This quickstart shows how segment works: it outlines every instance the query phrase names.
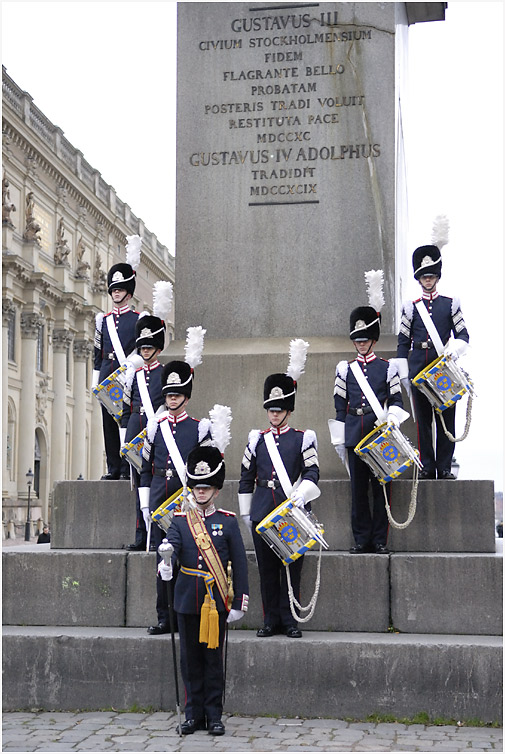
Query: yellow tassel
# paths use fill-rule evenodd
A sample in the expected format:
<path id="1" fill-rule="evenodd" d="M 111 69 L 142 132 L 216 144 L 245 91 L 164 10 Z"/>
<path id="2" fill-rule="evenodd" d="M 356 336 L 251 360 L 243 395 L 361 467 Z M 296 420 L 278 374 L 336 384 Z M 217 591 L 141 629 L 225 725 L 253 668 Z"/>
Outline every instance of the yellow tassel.
<path id="1" fill-rule="evenodd" d="M 207 643 L 209 630 L 209 614 L 211 599 L 210 601 L 210 596 L 206 593 L 204 600 L 201 611 L 200 631 L 199 638 L 199 643 Z"/>
<path id="2" fill-rule="evenodd" d="M 219 615 L 216 606 L 215 600 L 211 600 L 210 605 L 210 610 L 208 620 L 209 620 L 208 625 L 208 649 L 216 649 L 219 645 Z"/>

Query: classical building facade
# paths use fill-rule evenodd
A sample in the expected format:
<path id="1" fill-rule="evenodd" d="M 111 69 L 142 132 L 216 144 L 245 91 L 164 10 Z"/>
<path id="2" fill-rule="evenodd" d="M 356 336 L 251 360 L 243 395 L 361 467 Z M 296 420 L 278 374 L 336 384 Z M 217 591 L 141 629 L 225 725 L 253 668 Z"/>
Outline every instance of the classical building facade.
<path id="1" fill-rule="evenodd" d="M 50 519 L 53 482 L 68 479 L 98 479 L 105 470 L 100 407 L 91 390 L 91 379 L 95 314 L 111 310 L 106 285 L 107 270 L 115 263 L 125 261 L 126 235 L 142 236 L 142 254 L 133 304 L 138 311 L 152 310 L 152 285 L 158 280 L 174 281 L 174 260 L 167 250 L 85 159 L 82 153 L 68 142 L 60 128 L 52 124 L 34 104 L 32 97 L 18 86 L 3 69 L 2 284 L 2 385 L 3 449 L 2 516 L 4 537 L 22 536 L 27 518 L 28 485 L 26 475 L 30 469 L 34 475 L 30 489 L 32 532 Z M 173 316 L 167 324 L 167 344 L 173 333 Z"/>

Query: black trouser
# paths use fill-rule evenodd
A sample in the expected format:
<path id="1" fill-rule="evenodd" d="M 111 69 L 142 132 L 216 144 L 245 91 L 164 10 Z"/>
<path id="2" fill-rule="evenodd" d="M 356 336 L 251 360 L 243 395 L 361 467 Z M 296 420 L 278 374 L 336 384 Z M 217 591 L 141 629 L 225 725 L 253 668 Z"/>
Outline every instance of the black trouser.
<path id="1" fill-rule="evenodd" d="M 264 617 L 264 625 L 274 628 L 280 628 L 297 627 L 297 623 L 291 612 L 288 593 L 286 568 L 282 561 L 256 531 L 256 527 L 259 522 L 254 522 L 252 526 L 252 532 L 259 572 L 261 593 Z M 300 590 L 301 574 L 304 555 L 289 565 L 291 583 L 295 599 L 300 602 Z"/>
<path id="2" fill-rule="evenodd" d="M 412 391 L 414 403 L 418 435 L 418 443 L 421 461 L 423 468 L 429 475 L 441 477 L 443 471 L 451 471 L 454 448 L 454 444 L 446 435 L 441 423 L 440 414 L 434 410 L 428 398 L 412 385 Z M 455 414 L 456 406 L 454 405 L 443 411 L 443 417 L 447 429 L 454 437 L 455 429 Z M 433 440 L 433 413 L 435 417 L 436 439 L 434 449 Z"/>
<path id="3" fill-rule="evenodd" d="M 191 614 L 177 613 L 180 642 L 180 655 L 181 673 L 186 692 L 185 716 L 187 720 L 205 721 L 209 724 L 221 720 L 223 705 L 224 673 L 223 668 L 223 651 L 227 613 L 219 613 L 219 647 L 215 649 L 208 649 L 206 644 L 199 642 L 200 624 L 200 614 Z"/>
<path id="4" fill-rule="evenodd" d="M 347 448 L 351 485 L 352 506 L 351 513 L 351 523 L 355 544 L 364 546 L 381 544 L 385 545 L 387 541 L 388 524 L 383 487 L 366 463 L 357 456 L 353 448 Z M 369 482 L 371 483 L 372 495 L 372 507 L 370 507 L 369 496 Z M 386 485 L 389 500 L 390 483 Z"/>
<path id="5" fill-rule="evenodd" d="M 135 467 L 131 466 L 131 473 L 135 490 L 136 500 L 136 524 L 135 543 L 145 546 L 147 542 L 147 531 L 144 518 L 143 513 L 140 507 L 140 501 L 138 489 L 140 484 L 140 475 Z"/>
<path id="6" fill-rule="evenodd" d="M 116 421 L 102 404 L 102 420 L 107 466 L 108 473 L 117 478 L 122 474 L 129 475 L 129 465 L 127 461 L 120 456 L 120 440 L 119 427 Z"/>

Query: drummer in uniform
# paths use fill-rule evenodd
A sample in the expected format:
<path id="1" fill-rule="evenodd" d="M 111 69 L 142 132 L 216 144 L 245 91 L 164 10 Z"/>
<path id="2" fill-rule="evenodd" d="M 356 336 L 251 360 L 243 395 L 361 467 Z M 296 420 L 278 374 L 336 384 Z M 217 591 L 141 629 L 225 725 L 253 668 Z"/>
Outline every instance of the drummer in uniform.
<path id="1" fill-rule="evenodd" d="M 198 446 L 190 452 L 187 459 L 187 473 L 188 483 L 196 502 L 196 507 L 185 512 L 175 513 L 165 538 L 174 546 L 173 561 L 178 561 L 179 573 L 174 592 L 174 603 L 179 631 L 181 672 L 186 691 L 185 720 L 181 726 L 181 733 L 185 735 L 204 729 L 213 735 L 222 735 L 226 732 L 222 721 L 224 681 L 223 662 L 223 649 L 226 625 L 240 619 L 248 607 L 248 578 L 246 553 L 235 513 L 216 507 L 216 500 L 225 480 L 225 464 L 219 448 Z M 161 561 L 160 573 L 163 580 L 171 580 L 172 568 Z M 230 593 L 227 575 L 229 563 L 232 570 L 232 595 Z"/>
<path id="2" fill-rule="evenodd" d="M 165 281 L 158 281 L 153 288 L 153 316 L 146 313 L 140 314 L 135 327 L 136 343 L 137 352 L 143 360 L 142 366 L 132 373 L 126 384 L 121 421 L 121 427 L 125 432 L 122 444 L 130 442 L 146 428 L 148 419 L 164 404 L 165 400 L 162 390 L 162 375 L 163 365 L 157 360 L 165 345 L 165 319 L 169 314 L 172 298 L 172 284 Z M 135 542 L 125 548 L 131 551 L 140 551 L 146 548 L 147 534 L 144 517 L 141 511 L 138 490 L 140 483 L 140 474 L 132 464 L 131 472 L 136 493 L 136 531 Z M 163 305 L 160 309 L 160 298 L 163 298 Z"/>
<path id="3" fill-rule="evenodd" d="M 152 522 L 151 515 L 156 509 L 182 487 L 185 473 L 184 465 L 190 451 L 198 444 L 209 445 L 212 441 L 210 433 L 211 424 L 209 419 L 196 420 L 187 414 L 186 408 L 192 393 L 193 369 L 186 361 L 171 361 L 164 366 L 161 373 L 162 391 L 165 400 L 166 410 L 148 421 L 147 432 L 142 453 L 142 468 L 140 476 L 139 501 L 146 528 L 152 523 L 151 536 L 156 550 L 162 541 L 164 534 L 163 530 Z M 161 579 L 157 577 L 157 601 L 156 605 L 158 621 L 157 625 L 149 626 L 147 630 L 150 635 L 164 634 L 170 632 L 167 598 Z M 165 437 L 172 444 L 169 449 Z"/>
<path id="4" fill-rule="evenodd" d="M 419 247 L 414 251 L 412 259 L 415 279 L 419 282 L 422 292 L 421 298 L 403 304 L 397 351 L 397 358 L 400 364 L 400 376 L 402 380 L 411 380 L 441 355 L 437 351 L 417 306 L 425 307 L 447 353 L 456 359 L 467 351 L 469 336 L 461 310 L 459 299 L 440 295 L 437 290 L 442 268 L 441 247 L 445 241 Z M 442 426 L 440 416 L 433 408 L 427 397 L 413 385 L 408 385 L 411 390 L 417 427 L 420 457 L 423 468 L 419 474 L 419 479 L 430 479 L 455 480 L 451 469 L 455 444 L 447 436 Z M 443 410 L 443 417 L 447 429 L 454 437 L 456 404 Z M 433 414 L 435 418 L 436 440 L 433 445 Z M 449 340 L 452 332 L 454 339 Z"/>
<path id="5" fill-rule="evenodd" d="M 330 428 L 333 443 L 339 456 L 348 469 L 351 483 L 351 524 L 355 544 L 349 551 L 354 554 L 367 553 L 387 554 L 388 521 L 382 486 L 369 467 L 354 451 L 359 442 L 375 428 L 377 417 L 350 367 L 353 362 L 341 361 L 336 368 L 334 392 L 334 401 L 336 412 L 336 420 Z M 374 348 L 380 336 L 381 313 L 374 306 L 359 306 L 350 313 L 350 337 L 358 354 L 355 361 L 381 406 L 388 405 L 387 422 L 398 425 L 409 416 L 403 409 L 400 380 L 396 367 L 375 354 Z M 369 482 L 372 490 L 372 506 L 369 501 Z M 390 483 L 385 487 L 389 496 Z"/>
<path id="6" fill-rule="evenodd" d="M 109 269 L 107 278 L 108 290 L 113 302 L 113 310 L 105 315 L 101 313 L 96 316 L 94 346 L 94 363 L 92 387 L 96 387 L 114 372 L 135 349 L 135 327 L 139 313 L 131 309 L 130 302 L 135 291 L 136 279 L 136 269 L 140 261 L 140 248 L 142 239 L 138 236 L 127 236 L 127 262 L 115 264 Z M 107 466 L 107 473 L 102 476 L 102 480 L 130 479 L 129 466 L 126 460 L 121 458 L 120 451 L 122 436 L 118 424 L 113 416 L 102 405 L 102 420 Z"/>
<path id="7" fill-rule="evenodd" d="M 290 416 L 295 407 L 296 379 L 298 375 L 288 367 L 287 373 L 270 374 L 264 382 L 263 405 L 266 410 L 270 427 L 265 430 L 251 430 L 242 461 L 239 488 L 239 509 L 246 526 L 251 529 L 259 571 L 264 625 L 257 632 L 258 637 L 269 637 L 275 634 L 284 634 L 290 638 L 300 638 L 302 634 L 292 614 L 289 599 L 286 569 L 281 560 L 256 530 L 257 525 L 269 514 L 289 497 L 296 505 L 310 509 L 310 501 L 319 496 L 319 468 L 316 433 L 311 430 L 303 431 L 289 427 Z M 290 496 L 285 493 L 266 442 L 267 434 L 272 436 L 290 482 L 294 488 Z M 296 601 L 300 599 L 300 584 L 304 555 L 289 565 L 291 583 Z"/>

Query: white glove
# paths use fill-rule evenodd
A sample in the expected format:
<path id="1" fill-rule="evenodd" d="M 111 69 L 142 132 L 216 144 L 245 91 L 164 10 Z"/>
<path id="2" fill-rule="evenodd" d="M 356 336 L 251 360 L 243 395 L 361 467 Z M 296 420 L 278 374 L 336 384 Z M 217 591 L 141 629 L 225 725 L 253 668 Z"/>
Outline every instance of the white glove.
<path id="1" fill-rule="evenodd" d="M 345 422 L 332 419 L 328 420 L 328 425 L 332 444 L 336 446 L 345 443 Z"/>
<path id="2" fill-rule="evenodd" d="M 468 343 L 461 338 L 457 338 L 449 341 L 445 348 L 445 353 L 450 356 L 455 360 L 464 355 L 468 348 Z"/>
<path id="3" fill-rule="evenodd" d="M 91 387 L 94 388 L 98 387 L 99 381 L 99 370 L 93 370 L 92 375 L 92 383 Z"/>
<path id="4" fill-rule="evenodd" d="M 242 618 L 244 614 L 244 611 L 235 609 L 231 609 L 229 612 L 226 623 L 231 623 L 236 621 Z"/>
<path id="5" fill-rule="evenodd" d="M 401 381 L 408 378 L 408 362 L 407 358 L 389 358 L 389 363 L 396 366 L 398 371 L 398 375 Z"/>
<path id="6" fill-rule="evenodd" d="M 410 415 L 399 406 L 393 405 L 388 408 L 387 421 L 388 425 L 393 425 L 397 427 L 410 416 Z"/>
<path id="7" fill-rule="evenodd" d="M 292 491 L 290 497 L 291 501 L 295 504 L 296 507 L 303 507 L 305 504 L 305 500 L 303 492 L 298 488 Z"/>
<path id="8" fill-rule="evenodd" d="M 145 524 L 147 529 L 152 520 L 150 513 L 149 505 L 150 495 L 150 487 L 140 487 L 138 490 L 140 507 L 143 515 Z"/>
<path id="9" fill-rule="evenodd" d="M 163 581 L 170 581 L 173 576 L 173 570 L 171 565 L 167 565 L 162 559 L 158 566 L 158 574 Z"/>
<path id="10" fill-rule="evenodd" d="M 123 446 L 125 444 L 125 440 L 126 436 L 127 428 L 124 428 L 120 427 L 119 429 L 119 433 L 121 446 Z"/>
<path id="11" fill-rule="evenodd" d="M 251 534 L 252 534 L 252 523 L 249 515 L 242 515 L 241 517 L 246 527 Z"/>
<path id="12" fill-rule="evenodd" d="M 296 504 L 299 507 L 319 497 L 321 492 L 318 486 L 310 480 L 304 478 L 292 493 L 291 498 Z M 295 499 L 295 492 L 297 496 Z"/>
<path id="13" fill-rule="evenodd" d="M 243 516 L 249 515 L 250 511 L 253 494 L 251 493 L 239 493 L 238 498 L 240 514 Z"/>
<path id="14" fill-rule="evenodd" d="M 346 465 L 346 449 L 344 444 L 339 444 L 334 446 L 338 456 L 343 464 Z"/>

